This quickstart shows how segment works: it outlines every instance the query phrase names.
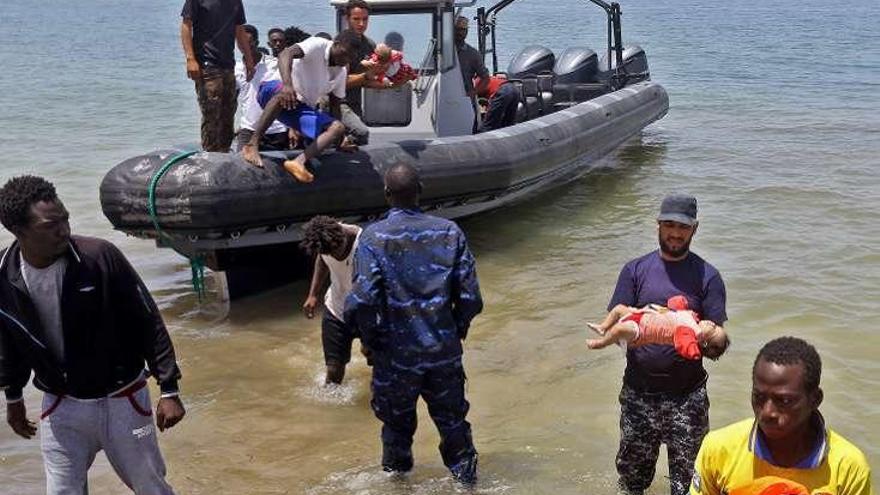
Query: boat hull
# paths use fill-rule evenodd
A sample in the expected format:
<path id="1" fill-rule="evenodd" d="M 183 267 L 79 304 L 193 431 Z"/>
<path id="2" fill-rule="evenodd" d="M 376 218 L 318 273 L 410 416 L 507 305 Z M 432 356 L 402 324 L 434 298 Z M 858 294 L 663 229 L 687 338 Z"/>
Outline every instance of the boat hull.
<path id="1" fill-rule="evenodd" d="M 448 218 L 461 218 L 494 209 L 576 178 L 588 172 L 604 156 L 651 123 L 663 117 L 668 109 L 668 95 L 661 85 L 651 82 L 641 82 L 577 105 L 503 129 L 477 135 L 380 143 L 366 146 L 354 153 L 335 152 L 320 156 L 313 164 L 315 180 L 312 184 L 298 183 L 283 170 L 282 163 L 297 152 L 275 152 L 263 154 L 264 168 L 253 167 L 234 154 L 199 152 L 173 165 L 157 184 L 155 197 L 156 219 L 164 233 L 162 241 L 185 253 L 199 252 L 206 255 L 210 267 L 223 270 L 235 264 L 236 256 L 218 256 L 222 251 L 286 244 L 299 240 L 298 226 L 318 213 L 357 222 L 371 221 L 386 209 L 382 184 L 383 170 L 396 163 L 410 163 L 418 169 L 424 186 L 422 204 L 425 209 Z M 116 229 L 142 238 L 159 238 L 147 208 L 149 183 L 166 160 L 182 150 L 168 149 L 125 160 L 106 174 L 100 189 L 103 212 Z"/>

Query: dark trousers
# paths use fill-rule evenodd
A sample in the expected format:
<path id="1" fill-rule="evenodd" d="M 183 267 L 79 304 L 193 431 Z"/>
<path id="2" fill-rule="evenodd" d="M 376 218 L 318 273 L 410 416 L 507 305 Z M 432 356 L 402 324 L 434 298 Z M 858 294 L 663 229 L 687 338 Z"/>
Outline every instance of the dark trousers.
<path id="1" fill-rule="evenodd" d="M 401 368 L 385 363 L 375 363 L 373 369 L 372 389 L 373 395 L 371 405 L 377 417 L 383 422 L 382 434 L 383 450 L 382 465 L 388 471 L 409 471 L 413 465 L 411 446 L 417 425 L 416 404 L 420 395 L 425 401 L 429 412 L 441 436 L 439 448 L 444 464 L 459 478 L 468 481 L 468 476 L 476 477 L 476 451 L 472 442 L 471 427 L 465 418 L 470 406 L 465 397 L 465 375 L 460 358 L 451 363 L 430 367 Z"/>
<path id="2" fill-rule="evenodd" d="M 709 404 L 705 384 L 686 394 L 654 394 L 644 393 L 624 385 L 620 394 L 621 414 L 620 424 L 621 436 L 616 462 L 620 488 L 627 493 L 639 494 L 645 491 L 653 480 L 660 444 L 666 444 L 669 464 L 670 490 L 671 495 L 687 495 L 693 474 L 694 463 L 702 440 L 709 430 Z"/>
<path id="3" fill-rule="evenodd" d="M 513 84 L 507 83 L 501 86 L 489 101 L 489 105 L 480 128 L 480 132 L 485 132 L 509 126 L 514 124 L 516 120 L 516 114 L 519 101 L 519 96 Z"/>
<path id="4" fill-rule="evenodd" d="M 264 134 L 259 143 L 259 149 L 262 151 L 281 151 L 290 149 L 290 141 L 288 133 L 284 132 L 271 134 Z M 249 143 L 255 131 L 248 129 L 240 128 L 236 136 L 236 151 L 240 151 L 245 144 Z"/>
<path id="5" fill-rule="evenodd" d="M 202 76 L 194 83 L 202 116 L 201 129 L 202 148 L 206 151 L 223 152 L 228 152 L 234 136 L 234 118 L 237 106 L 236 95 L 236 85 L 233 71 L 207 67 L 202 69 Z"/>

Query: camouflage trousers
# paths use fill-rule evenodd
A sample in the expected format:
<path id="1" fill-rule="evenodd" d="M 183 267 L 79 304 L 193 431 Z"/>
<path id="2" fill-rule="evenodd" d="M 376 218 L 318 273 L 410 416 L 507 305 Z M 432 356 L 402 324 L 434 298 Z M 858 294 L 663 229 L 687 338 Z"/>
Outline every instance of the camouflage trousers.
<path id="1" fill-rule="evenodd" d="M 411 447 L 417 425 L 416 404 L 420 396 L 425 400 L 429 413 L 437 428 L 441 438 L 439 449 L 444 463 L 458 480 L 469 482 L 476 478 L 476 451 L 473 444 L 470 424 L 465 420 L 470 405 L 465 398 L 465 375 L 460 357 L 448 363 L 427 367 L 404 368 L 385 363 L 374 363 L 371 388 L 373 394 L 371 405 L 376 417 L 383 422 L 382 433 L 383 450 L 382 465 L 388 471 L 408 471 L 414 466 Z"/>
<path id="2" fill-rule="evenodd" d="M 640 494 L 650 486 L 653 478 L 661 444 L 666 444 L 669 467 L 670 491 L 672 495 L 687 495 L 693 474 L 694 464 L 702 440 L 709 430 L 709 402 L 704 384 L 685 395 L 658 393 L 645 393 L 624 385 L 620 394 L 621 414 L 620 424 L 621 436 L 616 462 L 620 488 L 624 493 Z"/>
<path id="3" fill-rule="evenodd" d="M 201 135 L 202 147 L 204 151 L 228 152 L 234 137 L 234 119 L 237 106 L 236 96 L 237 92 L 234 74 L 233 70 L 224 70 L 210 67 L 202 69 L 202 76 L 194 82 L 202 117 L 201 126 Z"/>

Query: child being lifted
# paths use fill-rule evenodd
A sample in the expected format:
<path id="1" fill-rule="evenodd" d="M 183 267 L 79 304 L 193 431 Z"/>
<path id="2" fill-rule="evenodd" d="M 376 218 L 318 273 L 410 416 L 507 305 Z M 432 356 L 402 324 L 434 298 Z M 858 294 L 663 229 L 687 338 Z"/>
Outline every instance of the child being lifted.
<path id="1" fill-rule="evenodd" d="M 707 320 L 701 320 L 695 312 L 688 309 L 688 301 L 683 295 L 677 295 L 668 299 L 667 306 L 651 305 L 641 308 L 619 305 L 615 306 L 600 324 L 588 323 L 588 327 L 597 332 L 602 337 L 597 339 L 588 339 L 587 344 L 590 349 L 599 349 L 615 343 L 623 343 L 629 346 L 640 346 L 648 344 L 658 344 L 673 345 L 679 355 L 687 359 L 696 360 L 704 356 L 716 360 L 728 346 L 728 340 L 724 332 L 719 332 L 715 324 Z"/>
<path id="2" fill-rule="evenodd" d="M 371 73 L 375 75 L 375 80 L 387 87 L 391 87 L 398 86 L 408 81 L 416 79 L 417 75 L 410 65 L 403 61 L 403 56 L 402 52 L 395 50 L 383 43 L 379 43 L 375 48 L 372 54 L 361 62 L 362 66 Z"/>

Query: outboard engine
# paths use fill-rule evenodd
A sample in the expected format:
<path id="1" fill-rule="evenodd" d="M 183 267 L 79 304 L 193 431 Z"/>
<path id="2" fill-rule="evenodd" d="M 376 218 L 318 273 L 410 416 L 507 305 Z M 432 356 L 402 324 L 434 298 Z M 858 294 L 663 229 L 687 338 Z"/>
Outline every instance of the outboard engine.
<path id="1" fill-rule="evenodd" d="M 555 63 L 555 57 L 552 51 L 545 47 L 539 46 L 528 46 L 521 51 L 509 64 L 507 72 L 509 78 L 518 79 L 528 75 L 536 76 L 540 73 L 546 71 L 552 71 Z"/>
<path id="2" fill-rule="evenodd" d="M 627 75 L 626 83 L 632 83 L 650 79 L 650 74 L 646 54 L 640 46 L 636 45 L 632 45 L 624 48 L 622 55 L 623 63 L 623 67 Z M 602 59 L 600 63 L 604 78 L 611 77 L 611 70 L 617 67 L 616 57 L 613 51 L 611 54 L 610 67 L 607 53 Z"/>
<path id="3" fill-rule="evenodd" d="M 562 84 L 575 83 L 589 83 L 597 81 L 599 63 L 598 56 L 595 52 L 587 48 L 577 47 L 569 47 L 564 50 L 556 62 L 554 69 L 556 76 L 556 83 Z"/>

